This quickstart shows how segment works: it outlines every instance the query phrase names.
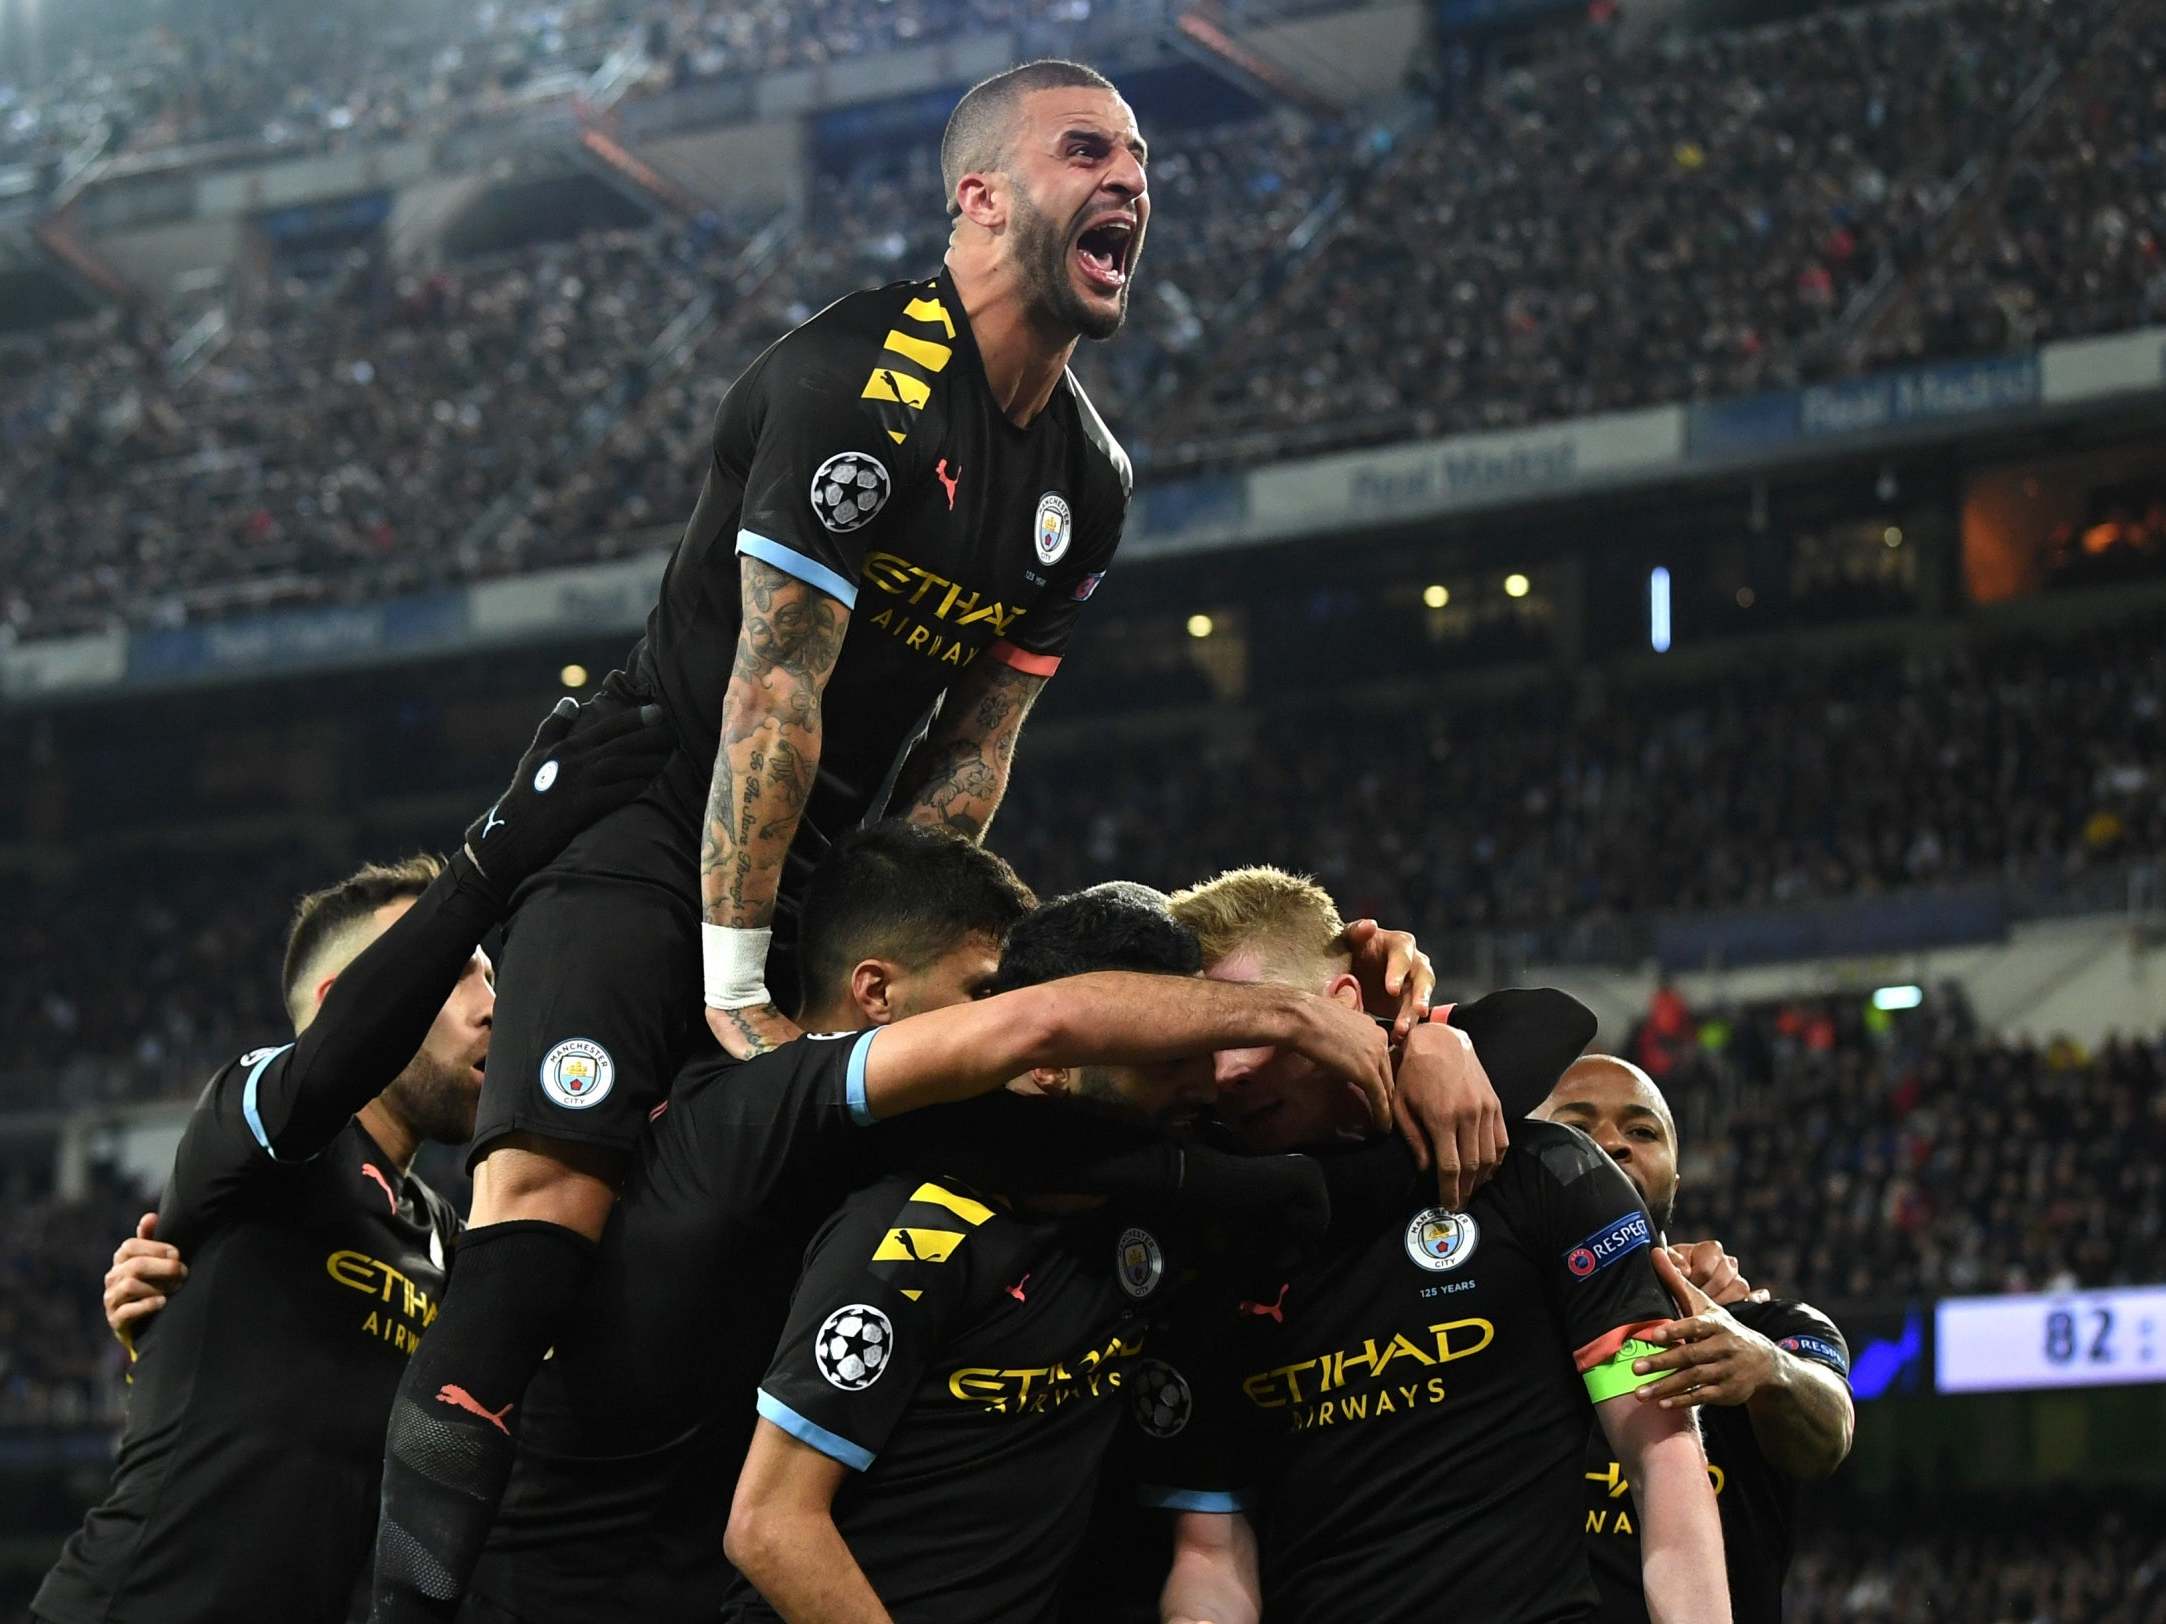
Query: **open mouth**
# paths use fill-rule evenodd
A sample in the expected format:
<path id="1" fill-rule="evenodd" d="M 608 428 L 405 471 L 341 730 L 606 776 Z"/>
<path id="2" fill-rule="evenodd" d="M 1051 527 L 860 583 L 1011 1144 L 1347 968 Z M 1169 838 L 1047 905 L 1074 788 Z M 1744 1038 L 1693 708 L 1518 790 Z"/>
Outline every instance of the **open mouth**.
<path id="1" fill-rule="evenodd" d="M 1125 214 L 1102 218 L 1084 229 L 1077 237 L 1074 252 L 1086 284 L 1105 292 L 1116 292 L 1125 286 L 1136 237 L 1136 222 Z"/>

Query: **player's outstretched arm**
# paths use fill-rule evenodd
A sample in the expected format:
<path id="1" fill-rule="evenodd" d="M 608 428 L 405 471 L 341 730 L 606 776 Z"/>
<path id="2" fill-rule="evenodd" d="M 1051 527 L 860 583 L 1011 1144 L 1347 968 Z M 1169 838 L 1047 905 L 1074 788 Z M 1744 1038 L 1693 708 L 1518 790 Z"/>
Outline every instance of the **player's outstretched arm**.
<path id="1" fill-rule="evenodd" d="M 1182 1512 L 1176 1520 L 1171 1568 L 1160 1598 L 1161 1624 L 1259 1624 L 1262 1602 L 1256 1541 L 1252 1526 L 1243 1513 Z"/>
<path id="2" fill-rule="evenodd" d="M 1285 987 L 1128 972 L 1093 972 L 907 1018 L 877 1031 L 864 1052 L 864 1106 L 876 1118 L 983 1094 L 1036 1067 L 1151 1064 L 1231 1047 L 1291 1047 L 1362 1090 L 1380 1127 L 1390 1122 L 1392 1074 L 1385 1031 L 1350 1005 Z"/>
<path id="3" fill-rule="evenodd" d="M 1697 1428 L 1688 1412 L 1640 1402 L 1629 1392 L 1601 1401 L 1595 1408 L 1608 1442 L 1632 1484 L 1640 1517 L 1643 1591 L 1651 1624 L 1730 1624 L 1731 1614 L 1719 1512 Z"/>
<path id="4" fill-rule="evenodd" d="M 319 1151 L 414 1058 L 438 1012 L 518 886 L 555 857 L 576 834 L 639 793 L 666 761 L 672 742 L 660 709 L 607 701 L 578 703 L 566 697 L 544 718 L 503 795 L 468 828 L 462 849 L 405 913 L 339 971 L 294 1045 L 255 1054 L 245 1075 L 243 1116 L 258 1145 L 276 1161 L 303 1160 Z M 185 1155 L 177 1165 L 176 1184 L 191 1165 Z"/>
<path id="5" fill-rule="evenodd" d="M 786 1621 L 825 1624 L 887 1624 L 890 1618 L 832 1519 L 832 1501 L 850 1469 L 804 1444 L 764 1418 L 759 1421 L 736 1486 L 724 1545 L 728 1559 Z"/>
<path id="6" fill-rule="evenodd" d="M 822 745 L 822 699 L 845 638 L 850 612 L 837 598 L 751 555 L 740 557 L 741 621 L 733 667 L 723 702 L 720 741 L 712 773 L 699 860 L 709 1025 L 727 1052 L 745 1059 L 798 1035 L 798 1029 L 776 1009 L 764 985 L 764 966 L 784 861 L 816 780 Z"/>
<path id="7" fill-rule="evenodd" d="M 1006 789 L 1017 739 L 1024 721 L 1047 679 L 990 657 L 980 657 L 960 676 L 946 698 L 940 719 L 909 760 L 891 799 L 894 809 L 914 821 L 944 826 L 974 841 L 982 841 Z"/>

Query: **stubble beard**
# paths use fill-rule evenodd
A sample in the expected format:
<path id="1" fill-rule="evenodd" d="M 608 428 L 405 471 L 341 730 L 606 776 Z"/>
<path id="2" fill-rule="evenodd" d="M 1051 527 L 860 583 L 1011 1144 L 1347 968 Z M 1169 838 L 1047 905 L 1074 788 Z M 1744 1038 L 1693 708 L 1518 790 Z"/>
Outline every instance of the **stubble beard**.
<path id="1" fill-rule="evenodd" d="M 420 1141 L 457 1145 L 472 1138 L 479 1097 L 463 1065 L 447 1066 L 425 1054 L 417 1054 L 385 1093 Z"/>
<path id="2" fill-rule="evenodd" d="M 1087 301 L 1076 291 L 1069 263 L 1070 237 L 1020 188 L 1014 200 L 1012 252 L 1022 272 L 1027 292 L 1035 309 L 1061 329 L 1095 341 L 1109 340 L 1123 325 L 1129 293 L 1125 284 L 1111 310 Z"/>

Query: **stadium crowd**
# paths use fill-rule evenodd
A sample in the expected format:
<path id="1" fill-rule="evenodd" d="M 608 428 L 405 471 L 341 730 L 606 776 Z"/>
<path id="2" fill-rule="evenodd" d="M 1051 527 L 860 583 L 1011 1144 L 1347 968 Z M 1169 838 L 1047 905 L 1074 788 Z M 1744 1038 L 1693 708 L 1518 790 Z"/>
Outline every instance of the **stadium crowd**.
<path id="1" fill-rule="evenodd" d="M 1048 895 L 1118 874 L 1169 887 L 1262 857 L 1314 870 L 1350 908 L 1455 941 L 1483 931 L 1526 933 L 1525 953 L 1571 952 L 1577 930 L 1653 911 L 1799 902 L 2006 876 L 2048 889 L 2125 860 L 2166 855 L 2166 640 L 2150 620 L 2082 643 L 2017 646 L 1914 665 L 1892 680 L 1886 661 L 1729 674 L 1689 686 L 1543 686 L 1476 705 L 1429 706 L 1413 728 L 1387 719 L 1319 729 L 1302 712 L 1266 719 L 1245 748 L 1229 727 L 1147 749 L 1044 739 L 1028 748 L 998 829 L 998 845 Z M 280 1018 L 268 967 L 216 1025 L 195 992 L 223 965 L 275 965 L 286 900 L 320 880 L 324 859 L 193 856 L 184 864 L 144 857 L 106 866 L 103 879 L 32 889 L 18 929 L 0 934 L 0 1014 L 15 1054 L 46 1079 L 89 1066 L 78 1086 L 93 1092 L 171 1092 L 200 1077 L 203 1062 L 276 1029 Z M 124 962 L 109 950 L 116 919 L 133 945 Z M 1309 741 L 1299 754 L 1267 747 L 1288 735 Z M 1333 714 L 1369 708 L 1344 699 Z"/>
<path id="2" fill-rule="evenodd" d="M 1912 297 L 1878 341 L 1879 354 L 1889 360 L 1997 352 L 2166 320 L 2166 88 L 2166 6 L 2146 2 L 2127 7 L 2111 19 L 2065 94 L 2054 98 L 1991 184 L 1980 219 L 1943 253 L 1920 267 Z"/>
<path id="3" fill-rule="evenodd" d="M 275 152 L 313 151 L 429 135 L 486 122 L 541 96 L 569 97 L 615 61 L 630 66 L 633 94 L 653 94 L 695 83 L 845 60 L 989 29 L 1015 29 L 1049 49 L 1094 17 L 1123 9 L 1090 0 L 745 0 L 689 7 L 664 0 L 603 0 L 564 8 L 507 6 L 473 0 L 438 6 L 406 1 L 346 12 L 211 0 L 168 0 L 154 6 L 95 0 L 42 19 L 36 58 L 0 59 L 0 166 L 54 160 L 103 131 L 105 151 L 122 155 L 209 142 L 238 143 Z M 1132 7 L 1142 27 L 1160 19 L 1161 6 Z"/>
<path id="4" fill-rule="evenodd" d="M 1927 1491 L 1914 1504 L 1927 1508 L 1923 1522 L 1896 1506 L 1878 1507 L 1884 1519 L 1871 1533 L 1823 1527 L 1804 1541 L 1789 1580 L 1784 1616 L 1788 1624 L 1907 1624 L 1928 1619 L 2047 1624 L 2159 1624 L 2166 1619 L 2166 1548 L 2155 1522 L 2147 1525 L 2141 1509 L 2058 1496 L 1995 1508 L 1997 1514 L 1954 1505 Z"/>
<path id="5" fill-rule="evenodd" d="M 1539 66 L 1498 73 L 1395 144 L 1377 126 L 1280 117 L 1157 132 L 1157 218 L 1129 332 L 1081 366 L 1140 465 L 1166 472 L 1406 435 L 1457 432 L 1812 380 L 1865 363 L 1960 354 L 2157 319 L 2166 295 L 2156 195 L 2160 5 L 2146 0 L 2093 44 L 2105 1 L 1952 0 L 1948 5 L 1852 7 L 1787 25 L 1618 47 L 1592 36 Z M 618 553 L 683 520 L 718 394 L 758 349 L 836 294 L 934 265 L 944 236 L 930 155 L 918 150 L 823 183 L 773 275 L 736 285 L 733 230 L 601 234 L 431 276 L 361 277 L 338 298 L 275 288 L 200 373 L 169 377 L 156 321 L 116 317 L 0 340 L 0 367 L 29 381 L 1 407 L 0 626 L 21 638 L 195 619 L 286 602 L 349 601 Z M 648 346 L 698 294 L 714 296 L 720 317 L 685 367 L 649 377 Z M 1987 171 L 1992 205 L 1982 235 L 1935 231 L 1967 163 Z M 1916 280 L 1885 331 L 1852 332 L 1844 312 L 1877 275 Z M 1280 286 L 1260 274 L 1298 222 L 1327 216 L 1320 247 Z M 2009 111 L 2042 68 L 2062 64 L 2038 123 L 2011 158 Z M 949 9 L 878 6 L 882 29 Z M 1225 309 L 1239 308 L 1239 332 L 1213 333 Z"/>
<path id="6" fill-rule="evenodd" d="M 1019 771 L 1002 831 L 1021 870 L 1054 891 L 1116 872 L 1167 886 L 1266 854 L 1298 854 L 1355 911 L 1471 930 L 1499 928 L 1568 936 L 1568 928 L 1660 910 L 1794 903 L 2001 875 L 2051 884 L 2105 862 L 2166 852 L 2166 665 L 2153 621 L 2090 642 L 1962 653 L 1893 670 L 1885 658 L 1826 669 L 1771 663 L 1693 686 L 1615 684 L 1588 677 L 1470 706 L 1425 705 L 1414 719 L 1342 697 L 1269 715 L 1245 734 L 1223 725 L 1154 747 L 1089 748 L 1062 773 Z"/>
<path id="7" fill-rule="evenodd" d="M 1419 434 L 1468 432 L 1651 404 L 1796 386 L 1852 367 L 1844 319 L 1852 298 L 1878 273 L 1910 269 L 1963 166 L 2006 147 L 2009 110 L 2042 63 L 2078 60 L 2104 5 L 1961 0 L 1947 6 L 1839 8 L 1784 26 L 1655 41 L 1621 54 L 1596 32 L 1555 60 L 1500 76 L 1399 152 L 1312 263 L 1198 380 L 1160 438 L 1159 467 L 1248 459 L 1264 441 L 1316 448 Z M 2047 186 L 2043 206 L 2063 210 L 2074 201 Z"/>
<path id="8" fill-rule="evenodd" d="M 201 369 L 180 380 L 166 375 L 159 336 L 121 323 L 0 342 L 0 368 L 32 380 L 0 410 L 0 485 L 11 493 L 0 623 L 39 634 L 79 631 L 114 622 L 174 624 L 231 610 L 363 599 L 506 574 L 541 562 L 510 547 L 505 532 L 469 533 L 490 504 L 542 471 L 577 460 L 617 409 L 643 391 L 649 349 L 674 317 L 723 280 L 736 238 L 697 228 L 679 233 L 599 233 L 514 254 L 495 264 L 321 289 L 282 286 Z"/>

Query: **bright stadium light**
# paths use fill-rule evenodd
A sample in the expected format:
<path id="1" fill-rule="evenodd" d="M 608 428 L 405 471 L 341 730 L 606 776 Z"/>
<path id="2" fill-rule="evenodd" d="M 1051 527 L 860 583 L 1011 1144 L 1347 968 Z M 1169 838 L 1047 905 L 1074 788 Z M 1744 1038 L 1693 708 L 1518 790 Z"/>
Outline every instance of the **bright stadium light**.
<path id="1" fill-rule="evenodd" d="M 1506 577 L 1503 584 L 1507 596 L 1517 599 L 1526 597 L 1531 589 L 1530 579 L 1524 573 L 1513 572 Z"/>
<path id="2" fill-rule="evenodd" d="M 1874 1008 L 1883 1011 L 1897 1011 L 1918 1008 L 1924 1000 L 1923 989 L 1915 985 L 1894 985 L 1877 989 L 1872 995 L 1871 1002 Z"/>
<path id="3" fill-rule="evenodd" d="M 585 666 L 576 662 L 567 664 L 560 671 L 560 681 L 567 690 L 574 690 L 582 688 L 587 684 L 589 673 Z"/>
<path id="4" fill-rule="evenodd" d="M 1649 582 L 1649 631 L 1651 648 L 1658 653 L 1668 652 L 1671 646 L 1671 575 L 1666 567 L 1657 566 L 1651 570 Z"/>
<path id="5" fill-rule="evenodd" d="M 1431 584 L 1425 588 L 1422 595 L 1424 604 L 1433 611 L 1445 608 L 1450 603 L 1450 593 L 1447 587 L 1441 584 Z"/>
<path id="6" fill-rule="evenodd" d="M 1187 634 L 1196 639 L 1208 638 L 1214 630 L 1213 620 L 1207 613 L 1191 614 L 1186 623 Z"/>

